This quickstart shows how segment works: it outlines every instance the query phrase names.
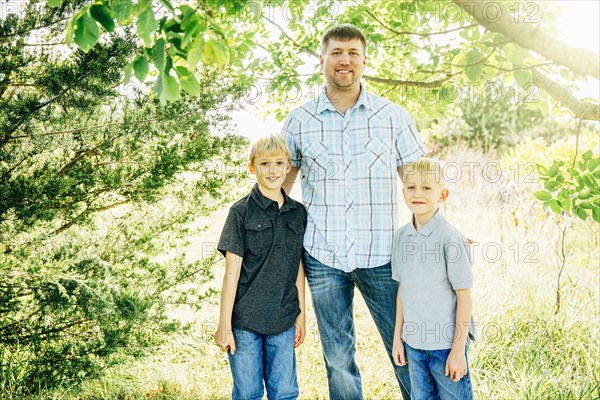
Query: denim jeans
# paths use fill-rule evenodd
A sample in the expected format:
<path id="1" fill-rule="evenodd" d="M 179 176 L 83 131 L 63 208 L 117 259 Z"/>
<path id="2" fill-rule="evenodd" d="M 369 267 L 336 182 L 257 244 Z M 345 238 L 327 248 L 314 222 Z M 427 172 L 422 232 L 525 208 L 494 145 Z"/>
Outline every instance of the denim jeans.
<path id="1" fill-rule="evenodd" d="M 360 374 L 355 359 L 355 333 L 353 315 L 353 299 L 355 286 L 359 289 L 367 305 L 382 338 L 401 390 L 404 400 L 410 399 L 410 378 L 407 366 L 399 367 L 394 364 L 391 355 L 392 350 L 398 285 L 391 277 L 391 263 L 373 268 L 357 269 L 349 273 L 326 266 L 304 251 L 303 256 L 304 267 L 311 293 L 321 339 L 329 386 L 329 395 L 331 400 L 345 399 L 354 400 L 363 399 Z"/>
<path id="2" fill-rule="evenodd" d="M 473 400 L 472 386 L 469 369 L 465 376 L 457 382 L 452 381 L 449 375 L 445 377 L 445 368 L 450 349 L 444 350 L 423 350 L 415 349 L 404 343 L 405 350 L 409 368 L 412 387 L 411 397 L 417 400 Z"/>
<path id="3" fill-rule="evenodd" d="M 232 355 L 228 352 L 233 381 L 233 389 L 232 396 L 233 400 L 244 399 L 259 400 L 263 398 L 265 385 L 268 399 L 296 399 L 299 395 L 296 372 L 296 362 L 294 346 L 295 327 L 293 325 L 289 330 L 277 335 L 262 335 L 247 331 L 234 328 L 233 332 L 237 351 Z"/>

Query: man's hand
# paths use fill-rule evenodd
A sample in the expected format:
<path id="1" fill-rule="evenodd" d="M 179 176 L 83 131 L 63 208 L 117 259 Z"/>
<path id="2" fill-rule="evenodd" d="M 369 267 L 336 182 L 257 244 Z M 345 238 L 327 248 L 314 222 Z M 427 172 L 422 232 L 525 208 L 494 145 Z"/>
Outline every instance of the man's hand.
<path id="1" fill-rule="evenodd" d="M 394 363 L 399 366 L 403 366 L 407 365 L 407 363 L 405 355 L 405 350 L 403 342 L 401 338 L 400 337 L 396 337 L 394 338 L 392 355 L 393 357 Z"/>
<path id="2" fill-rule="evenodd" d="M 236 349 L 235 341 L 232 329 L 228 328 L 225 323 L 220 323 L 219 327 L 213 336 L 216 344 L 221 347 L 221 351 L 225 352 L 229 349 L 232 355 L 235 353 Z"/>
<path id="3" fill-rule="evenodd" d="M 467 364 L 465 355 L 464 351 L 456 351 L 453 349 L 450 353 L 446 362 L 445 372 L 445 376 L 449 376 L 452 381 L 457 382 L 464 377 L 467 373 Z"/>

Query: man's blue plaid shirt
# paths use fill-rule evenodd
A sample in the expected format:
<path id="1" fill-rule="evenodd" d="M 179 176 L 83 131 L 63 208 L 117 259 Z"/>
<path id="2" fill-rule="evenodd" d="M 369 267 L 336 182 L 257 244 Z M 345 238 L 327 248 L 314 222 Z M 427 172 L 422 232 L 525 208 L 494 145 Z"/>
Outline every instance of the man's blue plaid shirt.
<path id="1" fill-rule="evenodd" d="M 398 178 L 397 167 L 422 157 L 427 151 L 413 122 L 405 110 L 397 104 L 368 92 L 361 83 L 361 93 L 356 104 L 344 115 L 333 107 L 324 87 L 319 96 L 291 112 L 284 122 L 281 132 L 290 146 L 292 167 L 301 167 L 303 201 L 308 213 L 308 223 L 304 239 L 304 247 L 311 255 L 324 264 L 348 272 L 358 268 L 368 268 L 380 266 L 390 262 L 393 234 L 398 225 Z"/>

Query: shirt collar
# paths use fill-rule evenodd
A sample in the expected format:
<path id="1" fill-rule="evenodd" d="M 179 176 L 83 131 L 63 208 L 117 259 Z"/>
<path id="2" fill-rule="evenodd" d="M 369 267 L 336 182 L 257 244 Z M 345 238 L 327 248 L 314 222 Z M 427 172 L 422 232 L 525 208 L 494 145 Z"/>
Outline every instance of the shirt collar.
<path id="1" fill-rule="evenodd" d="M 272 203 L 276 203 L 277 202 L 263 195 L 260 191 L 257 184 L 255 184 L 251 192 L 251 197 L 258 205 L 263 211 L 267 209 Z M 284 202 L 280 210 L 282 212 L 292 210 L 297 208 L 297 205 L 293 202 L 291 202 L 289 197 L 282 188 L 281 190 L 284 198 Z"/>
<path id="2" fill-rule="evenodd" d="M 430 236 L 433 231 L 445 220 L 443 212 L 439 207 L 437 211 L 434 215 L 427 223 L 418 230 L 415 228 L 414 221 L 414 213 L 411 221 L 409 232 L 414 235 L 418 234 L 424 236 Z"/>
<path id="3" fill-rule="evenodd" d="M 316 114 L 319 114 L 327 110 L 336 111 L 336 109 L 330 100 L 327 95 L 327 85 L 324 85 L 319 95 L 317 107 Z M 361 81 L 360 86 L 361 91 L 356 103 L 351 109 L 357 108 L 363 106 L 368 109 L 371 109 L 365 86 Z"/>

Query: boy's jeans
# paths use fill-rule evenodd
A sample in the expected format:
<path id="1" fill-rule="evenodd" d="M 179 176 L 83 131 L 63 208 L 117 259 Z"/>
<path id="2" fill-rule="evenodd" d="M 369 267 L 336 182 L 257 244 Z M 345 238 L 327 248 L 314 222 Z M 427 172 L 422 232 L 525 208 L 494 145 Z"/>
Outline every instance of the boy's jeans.
<path id="1" fill-rule="evenodd" d="M 445 376 L 445 366 L 450 350 L 423 350 L 415 349 L 404 343 L 412 387 L 411 395 L 413 399 L 424 400 L 473 400 L 472 386 L 469 369 L 463 378 L 457 382 L 452 381 L 449 376 Z"/>
<path id="2" fill-rule="evenodd" d="M 391 279 L 391 264 L 369 269 L 357 269 L 350 273 L 344 272 L 322 264 L 304 250 L 303 259 L 305 272 L 312 295 L 313 305 L 317 319 L 329 384 L 329 395 L 331 400 L 345 399 L 354 400 L 363 399 L 360 374 L 355 361 L 355 336 L 353 316 L 353 304 L 354 286 L 358 287 L 367 305 L 382 338 L 399 383 L 402 395 L 405 400 L 410 400 L 410 380 L 408 367 L 395 366 L 391 357 L 395 321 L 396 297 L 399 284 Z"/>
<path id="3" fill-rule="evenodd" d="M 259 400 L 263 398 L 264 390 L 264 385 L 266 385 L 268 399 L 296 399 L 299 395 L 296 372 L 296 362 L 294 346 L 295 326 L 278 335 L 262 335 L 247 331 L 234 328 L 233 332 L 236 346 L 236 351 L 234 355 L 228 352 L 233 381 L 233 389 L 232 396 L 233 400 Z"/>

